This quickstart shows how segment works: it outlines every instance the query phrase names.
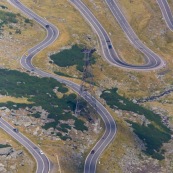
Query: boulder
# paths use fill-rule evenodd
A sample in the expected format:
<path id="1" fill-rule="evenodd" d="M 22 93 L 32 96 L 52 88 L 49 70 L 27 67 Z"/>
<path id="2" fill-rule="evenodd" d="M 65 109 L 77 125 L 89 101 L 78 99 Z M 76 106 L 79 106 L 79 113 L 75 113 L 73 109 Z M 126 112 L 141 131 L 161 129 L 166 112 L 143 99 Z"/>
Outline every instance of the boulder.
<path id="1" fill-rule="evenodd" d="M 14 151 L 11 155 L 12 158 L 17 158 L 18 156 L 22 156 L 23 155 L 23 151 L 21 150 L 17 150 L 19 151 Z"/>
<path id="2" fill-rule="evenodd" d="M 8 147 L 4 148 L 0 148 L 0 155 L 8 155 L 12 153 L 13 152 L 13 148 L 11 147 Z"/>

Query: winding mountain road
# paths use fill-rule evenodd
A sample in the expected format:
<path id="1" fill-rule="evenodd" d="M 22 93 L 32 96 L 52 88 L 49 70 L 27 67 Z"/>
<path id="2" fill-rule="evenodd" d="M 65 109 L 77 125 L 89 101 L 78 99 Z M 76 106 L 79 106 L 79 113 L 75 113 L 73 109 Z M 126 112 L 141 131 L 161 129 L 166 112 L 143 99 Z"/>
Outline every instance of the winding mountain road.
<path id="1" fill-rule="evenodd" d="M 55 26 L 36 14 L 31 10 L 22 4 L 20 1 L 16 0 L 8 0 L 11 4 L 18 8 L 24 13 L 41 25 L 44 27 L 47 32 L 47 35 L 45 39 L 40 43 L 29 50 L 26 52 L 28 52 L 28 56 L 24 55 L 21 59 L 21 65 L 27 70 L 34 71 L 34 73 L 38 74 L 43 77 L 50 77 L 55 79 L 59 82 L 66 84 L 68 87 L 72 88 L 75 92 L 79 93 L 80 87 L 80 86 L 70 81 L 61 78 L 56 75 L 50 74 L 39 69 L 33 66 L 32 62 L 32 58 L 39 52 L 54 42 L 57 38 L 59 34 L 58 30 Z M 103 120 L 105 125 L 105 131 L 102 137 L 95 145 L 92 150 L 94 150 L 94 153 L 89 153 L 85 162 L 84 168 L 84 172 L 87 173 L 95 173 L 96 169 L 97 161 L 99 157 L 105 149 L 111 142 L 115 136 L 117 131 L 116 124 L 113 118 L 109 112 L 107 110 L 99 101 L 94 98 L 91 99 L 89 92 L 88 94 L 85 94 L 81 95 L 91 106 L 97 104 L 97 111 Z M 40 162 L 39 158 L 34 157 L 36 160 Z M 38 165 L 36 166 L 40 167 L 43 165 Z M 50 25 L 47 28 L 46 25 Z M 28 150 L 30 150 L 29 147 Z"/>
<path id="2" fill-rule="evenodd" d="M 112 44 L 109 36 L 106 31 L 100 23 L 87 7 L 81 0 L 69 0 L 80 12 L 96 32 L 100 40 L 101 45 L 103 54 L 107 61 L 113 65 L 123 68 L 137 70 L 152 70 L 160 68 L 165 65 L 164 61 L 157 55 L 143 44 L 136 35 L 124 16 L 117 3 L 116 0 L 105 0 L 112 13 L 125 33 L 130 42 L 141 52 L 145 55 L 146 64 L 138 66 L 136 65 L 128 64 L 121 59 L 116 52 Z M 21 59 L 21 65 L 27 70 L 33 71 L 34 73 L 38 74 L 43 77 L 50 77 L 55 79 L 59 82 L 63 83 L 74 90 L 75 92 L 79 93 L 80 86 L 72 82 L 59 77 L 56 75 L 50 74 L 39 69 L 35 67 L 32 63 L 32 59 L 35 55 L 48 46 L 54 42 L 59 36 L 59 32 L 57 28 L 52 24 L 47 21 L 43 18 L 39 16 L 20 2 L 19 0 L 8 0 L 8 2 L 12 4 L 38 23 L 47 31 L 47 35 L 45 39 L 40 43 L 27 51 L 28 55 L 24 55 Z M 97 160 L 104 150 L 111 142 L 114 138 L 117 131 L 116 124 L 113 118 L 103 105 L 97 100 L 94 98 L 96 102 L 98 109 L 97 111 L 103 120 L 105 125 L 105 132 L 101 139 L 100 139 L 93 148 L 94 152 L 89 153 L 86 159 L 84 167 L 84 173 L 96 173 L 96 168 Z M 36 160 L 37 162 L 37 173 L 48 173 L 51 168 L 50 163 L 48 159 L 44 154 L 40 156 L 40 152 L 33 150 L 36 146 L 24 136 L 20 133 L 16 133 L 12 130 L 13 128 L 5 121 L 2 118 L 0 121 L 1 127 L 16 139 L 29 150 Z M 90 98 L 87 94 L 83 94 L 82 96 L 91 106 L 96 103 Z M 28 147 L 27 142 L 29 145 Z M 167 1 L 163 0 L 161 1 Z M 45 26 L 48 25 L 48 27 Z"/>
<path id="3" fill-rule="evenodd" d="M 107 61 L 113 65 L 123 68 L 127 69 L 140 70 L 154 70 L 162 67 L 165 66 L 165 62 L 163 61 L 161 57 L 156 54 L 141 42 L 140 40 L 133 30 L 123 14 L 116 0 L 104 0 L 107 4 L 113 15 L 116 19 L 129 40 L 133 45 L 137 49 L 144 54 L 145 60 L 147 62 L 143 65 L 137 65 L 129 64 L 123 61 L 119 56 L 115 50 L 113 44 L 112 46 L 111 40 L 108 33 L 106 31 L 101 24 L 86 5 L 81 1 L 83 0 L 69 0 L 74 7 L 79 11 L 86 20 L 92 27 L 93 29 L 97 34 L 100 40 L 101 46 L 102 46 L 102 50 L 104 57 Z"/>
<path id="4" fill-rule="evenodd" d="M 173 16 L 167 0 L 157 0 L 157 2 L 159 6 L 165 21 L 168 27 L 172 32 L 173 30 Z"/>
<path id="5" fill-rule="evenodd" d="M 45 154 L 40 152 L 41 151 L 39 147 L 34 144 L 34 143 L 21 133 L 20 132 L 16 132 L 14 131 L 14 127 L 12 126 L 1 117 L 0 120 L 0 128 L 1 128 L 7 133 L 10 135 L 21 144 L 28 150 L 35 159 L 37 164 L 37 168 L 36 173 L 47 173 L 49 172 L 51 168 L 51 164 L 49 160 L 46 156 Z"/>

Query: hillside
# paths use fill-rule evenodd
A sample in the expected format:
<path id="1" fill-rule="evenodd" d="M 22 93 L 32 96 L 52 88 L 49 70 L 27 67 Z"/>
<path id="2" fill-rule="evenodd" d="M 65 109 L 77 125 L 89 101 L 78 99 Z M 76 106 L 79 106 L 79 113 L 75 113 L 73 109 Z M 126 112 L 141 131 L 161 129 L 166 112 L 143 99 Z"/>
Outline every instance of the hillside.
<path id="1" fill-rule="evenodd" d="M 51 45 L 42 51 L 35 57 L 33 62 L 37 67 L 49 72 L 57 74 L 81 84 L 82 71 L 82 56 L 79 49 L 81 45 L 85 45 L 96 48 L 98 52 L 94 53 L 92 66 L 93 68 L 96 96 L 106 107 L 110 111 L 117 123 L 118 131 L 115 139 L 103 154 L 98 163 L 98 173 L 131 173 L 129 172 L 138 173 L 144 172 L 159 173 L 171 172 L 173 142 L 171 138 L 173 125 L 172 109 L 173 97 L 172 93 L 159 98 L 155 100 L 137 104 L 138 100 L 159 94 L 169 89 L 173 89 L 173 82 L 172 78 L 173 72 L 172 68 L 173 64 L 172 58 L 173 54 L 173 33 L 167 28 L 158 5 L 156 1 L 134 0 L 116 0 L 134 30 L 143 43 L 164 59 L 167 64 L 166 67 L 156 71 L 145 71 L 147 72 L 124 70 L 109 64 L 104 59 L 101 52 L 98 37 L 81 15 L 67 0 L 52 1 L 46 0 L 38 1 L 20 0 L 26 5 L 41 16 L 45 18 L 57 26 L 60 32 L 59 38 Z M 72 102 L 74 94 L 69 88 L 67 93 L 62 90 L 54 92 L 55 87 L 53 84 L 49 89 L 51 95 L 56 94 L 57 98 L 51 102 L 55 103 L 65 102 L 61 109 L 50 109 L 45 102 L 40 101 L 43 97 L 50 101 L 46 95 L 46 91 L 40 87 L 38 91 L 42 93 L 42 97 L 36 97 L 30 98 L 31 95 L 37 95 L 33 88 L 33 93 L 28 93 L 27 87 L 20 96 L 17 89 L 16 96 L 9 86 L 6 91 L 5 95 L 10 95 L 4 100 L 0 99 L 2 106 L 9 106 L 10 112 L 7 117 L 10 123 L 18 123 L 19 129 L 41 146 L 51 159 L 55 167 L 55 173 L 58 168 L 57 159 L 58 154 L 61 168 L 64 173 L 72 172 L 82 172 L 85 157 L 89 150 L 103 131 L 102 121 L 100 129 L 100 119 L 96 125 L 90 124 L 85 117 L 78 120 L 71 115 L 75 103 Z M 1 38 L 4 41 L 0 43 L 1 55 L 1 68 L 16 69 L 20 71 L 24 71 L 20 66 L 20 58 L 26 50 L 42 40 L 46 34 L 43 28 L 30 19 L 21 14 L 4 0 L 0 4 L 8 8 L 0 7 L 0 19 L 5 21 L 1 27 Z M 117 22 L 113 17 L 104 0 L 83 0 L 85 3 L 101 23 L 109 34 L 117 52 L 126 62 L 134 64 L 143 64 L 143 54 L 136 50 L 129 41 Z M 23 106 L 16 110 L 3 102 L 11 101 L 16 104 L 33 104 L 27 108 Z M 67 114 L 68 120 L 58 116 L 54 118 L 55 110 L 60 114 Z M 18 115 L 21 113 L 28 124 L 22 125 L 22 121 Z M 34 79 L 34 74 L 30 74 L 27 78 L 34 81 L 36 80 L 41 82 L 41 79 Z M 48 119 L 43 119 L 49 113 L 49 118 L 53 118 L 56 124 Z M 4 18 L 4 14 L 8 17 L 9 13 L 12 18 Z M 171 0 L 170 5 L 173 12 L 173 3 Z M 35 122 L 34 126 L 29 123 L 31 120 Z M 71 60 L 71 53 L 76 59 Z M 40 119 L 39 110 L 43 113 Z M 78 122 L 75 129 L 74 121 Z M 69 110 L 64 105 L 71 107 Z M 16 114 L 15 118 L 10 114 Z M 15 81 L 12 86 L 16 87 Z M 54 64 L 50 63 L 54 59 Z M 23 79 L 23 82 L 28 82 Z M 95 130 L 94 134 L 91 133 Z"/>
<path id="2" fill-rule="evenodd" d="M 20 63 L 20 59 L 21 55 L 25 53 L 30 47 L 30 46 L 38 43 L 45 37 L 45 33 L 43 29 L 38 25 L 34 22 L 32 21 L 26 16 L 21 15 L 18 10 L 10 5 L 6 0 L 2 0 L 0 4 L 6 8 L 4 8 L 0 7 L 0 20 L 1 22 L 0 27 L 1 31 L 0 32 L 0 36 L 2 41 L 0 43 L 0 49 L 1 53 L 0 56 L 1 60 L 0 67 L 3 68 L 17 69 L 21 69 Z M 30 35 L 32 37 L 27 37 Z"/>

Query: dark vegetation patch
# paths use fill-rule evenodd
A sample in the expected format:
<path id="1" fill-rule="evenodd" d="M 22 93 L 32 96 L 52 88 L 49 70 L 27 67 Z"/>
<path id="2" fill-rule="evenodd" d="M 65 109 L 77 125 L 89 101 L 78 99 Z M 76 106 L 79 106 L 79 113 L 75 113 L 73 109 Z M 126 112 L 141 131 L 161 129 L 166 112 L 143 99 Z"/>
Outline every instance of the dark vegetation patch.
<path id="1" fill-rule="evenodd" d="M 14 103 L 10 101 L 4 103 L 0 103 L 0 107 L 3 107 L 4 106 L 10 109 L 18 110 L 20 108 L 26 108 L 26 107 L 30 108 L 34 105 L 30 104 L 18 103 Z"/>
<path id="2" fill-rule="evenodd" d="M 58 121 L 63 120 L 74 119 L 76 124 L 78 124 L 74 127 L 83 131 L 83 130 L 87 130 L 86 125 L 85 127 L 84 122 L 72 115 L 75 109 L 76 105 L 76 95 L 74 94 L 70 94 L 68 95 L 64 93 L 68 92 L 68 88 L 64 85 L 51 78 L 40 78 L 33 76 L 29 76 L 28 74 L 19 72 L 18 71 L 10 70 L 0 69 L 0 94 L 3 95 L 7 95 L 15 97 L 25 97 L 29 99 L 27 100 L 33 103 L 29 104 L 18 104 L 10 102 L 4 103 L 0 103 L 0 107 L 5 106 L 11 109 L 25 108 L 27 107 L 31 108 L 33 106 L 40 106 L 49 113 L 48 118 L 54 119 L 55 122 L 44 124 L 43 128 L 47 129 L 51 127 L 56 128 L 61 123 Z M 53 89 L 58 87 L 58 91 L 63 93 L 64 94 L 62 98 L 58 98 L 54 92 Z M 39 117 L 38 113 L 29 115 L 34 116 L 37 118 Z M 67 126 L 62 128 L 66 130 Z"/>
<path id="3" fill-rule="evenodd" d="M 84 128 L 84 122 L 81 120 L 77 121 L 75 121 L 75 125 L 74 123 L 76 129 L 78 130 L 85 131 L 83 130 L 87 130 L 89 129 L 85 126 Z"/>
<path id="4" fill-rule="evenodd" d="M 169 141 L 170 139 L 170 134 L 160 130 L 153 125 L 154 124 L 149 124 L 148 126 L 142 125 L 129 121 L 126 121 L 131 124 L 132 124 L 132 126 L 136 135 L 144 142 L 147 148 L 145 152 L 147 154 L 152 156 L 152 157 L 157 159 L 160 160 L 164 159 L 164 157 L 161 148 L 163 144 L 164 143 Z"/>
<path id="5" fill-rule="evenodd" d="M 72 129 L 70 128 L 72 127 L 67 124 L 61 124 L 61 126 L 60 124 L 61 128 L 66 129 Z"/>
<path id="6" fill-rule="evenodd" d="M 68 92 L 68 88 L 64 87 L 60 87 L 59 89 L 58 87 L 58 92 L 64 93 Z"/>
<path id="7" fill-rule="evenodd" d="M 25 23 L 32 23 L 30 19 L 26 18 L 25 17 L 25 21 L 24 19 Z"/>
<path id="8" fill-rule="evenodd" d="M 12 147 L 10 146 L 12 145 L 6 144 L 0 144 L 0 148 Z"/>
<path id="9" fill-rule="evenodd" d="M 124 97 L 119 95 L 116 88 L 108 90 L 106 90 L 101 94 L 101 98 L 103 98 L 110 107 L 114 109 L 119 109 L 136 113 L 140 115 L 143 115 L 152 123 L 148 125 L 147 126 L 138 124 L 130 121 L 126 121 L 131 124 L 134 130 L 134 131 L 137 135 L 144 143 L 147 149 L 146 149 L 145 153 L 152 156 L 152 157 L 160 160 L 164 158 L 163 153 L 165 153 L 161 150 L 162 144 L 168 142 L 171 138 L 171 132 L 169 128 L 162 123 L 161 117 L 157 114 L 137 104 L 136 104 Z"/>
<path id="10" fill-rule="evenodd" d="M 31 114 L 29 115 L 35 118 L 40 118 L 41 117 L 40 113 L 36 112 L 38 113 Z"/>
<path id="11" fill-rule="evenodd" d="M 4 9 L 8 9 L 6 6 L 2 5 L 0 5 L 1 8 Z"/>
<path id="12" fill-rule="evenodd" d="M 21 29 L 16 26 L 11 25 L 14 24 L 20 23 L 20 24 L 24 23 L 23 26 L 27 25 L 25 24 L 30 24 L 32 27 L 33 23 L 30 19 L 22 17 L 20 14 L 20 13 L 15 14 L 15 13 L 10 12 L 6 10 L 0 10 L 0 27 L 1 33 L 2 33 L 4 25 L 6 25 L 10 28 L 8 29 L 14 29 L 14 33 L 17 34 L 21 34 Z M 0 6 L 2 9 L 6 9 L 8 8 L 2 5 L 0 5 Z M 12 33 L 10 30 L 9 34 L 11 35 Z"/>
<path id="13" fill-rule="evenodd" d="M 73 77 L 69 75 L 61 72 L 57 72 L 55 71 L 54 73 L 60 76 L 63 76 L 72 78 Z"/>
<path id="14" fill-rule="evenodd" d="M 56 54 L 50 56 L 51 60 L 53 60 L 55 64 L 61 67 L 66 67 L 76 65 L 77 70 L 81 71 L 81 72 L 83 71 L 84 59 L 84 53 L 82 53 L 83 48 L 82 47 L 77 45 L 73 45 L 71 49 L 65 50 L 62 51 Z M 93 55 L 91 58 L 91 64 L 94 64 L 95 63 L 95 59 Z"/>
<path id="15" fill-rule="evenodd" d="M 59 123 L 53 122 L 49 122 L 51 123 L 47 123 L 43 126 L 42 127 L 47 130 L 48 129 L 53 127 L 55 129 L 58 124 Z"/>
<path id="16" fill-rule="evenodd" d="M 69 139 L 72 140 L 70 139 L 72 138 L 67 135 L 62 135 L 62 133 L 58 132 L 57 131 L 56 136 L 58 136 L 60 139 L 65 140 Z"/>
<path id="17" fill-rule="evenodd" d="M 5 23 L 6 24 L 13 23 L 17 23 L 18 22 L 16 14 L 9 12 L 7 12 L 0 10 L 0 22 L 1 20 L 0 24 L 0 28 L 1 30 Z"/>
<path id="18" fill-rule="evenodd" d="M 17 34 L 21 34 L 21 30 L 20 29 L 16 29 L 15 32 Z"/>

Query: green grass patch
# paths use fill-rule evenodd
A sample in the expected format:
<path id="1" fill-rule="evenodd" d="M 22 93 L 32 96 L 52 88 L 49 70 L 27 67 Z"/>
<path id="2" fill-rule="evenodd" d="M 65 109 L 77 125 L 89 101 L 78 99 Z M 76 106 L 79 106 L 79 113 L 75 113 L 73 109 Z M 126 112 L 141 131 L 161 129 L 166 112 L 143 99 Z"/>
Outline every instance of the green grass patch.
<path id="1" fill-rule="evenodd" d="M 69 140 L 73 139 L 67 135 L 64 135 L 63 137 L 62 133 L 58 132 L 57 131 L 56 136 L 59 136 L 60 138 L 60 139 L 64 140 L 71 139 Z"/>
<path id="2" fill-rule="evenodd" d="M 18 22 L 16 14 L 9 12 L 7 12 L 0 10 L 0 19 L 1 23 L 0 24 L 0 29 L 4 24 L 13 23 L 17 23 Z"/>
<path id="3" fill-rule="evenodd" d="M 58 123 L 54 122 L 49 122 L 51 123 L 47 123 L 43 126 L 41 127 L 47 130 L 48 129 L 53 127 L 55 129 Z"/>
<path id="4" fill-rule="evenodd" d="M 101 94 L 101 98 L 103 98 L 110 107 L 114 109 L 119 109 L 136 113 L 140 115 L 143 115 L 152 123 L 147 126 L 143 125 L 142 125 L 128 121 L 132 126 L 135 132 L 139 138 L 143 141 L 147 148 L 146 153 L 152 156 L 154 158 L 161 159 L 165 158 L 162 155 L 161 150 L 162 144 L 168 142 L 171 138 L 171 132 L 169 128 L 162 123 L 161 118 L 159 115 L 137 104 L 136 104 L 124 97 L 119 95 L 117 92 L 117 88 L 113 88 L 115 89 L 106 90 Z"/>
<path id="5" fill-rule="evenodd" d="M 26 108 L 26 107 L 30 108 L 34 105 L 32 104 L 28 104 L 18 103 L 14 103 L 10 101 L 4 103 L 0 103 L 0 107 L 7 107 L 7 108 L 16 110 L 20 108 Z"/>
<path id="6" fill-rule="evenodd" d="M 161 128 L 165 131 L 169 133 L 170 131 L 161 121 L 161 117 L 157 114 L 156 114 L 152 111 L 145 108 L 137 104 L 136 104 L 124 97 L 119 95 L 117 92 L 118 89 L 117 88 L 113 88 L 115 89 L 106 90 L 101 94 L 101 98 L 103 98 L 107 103 L 110 107 L 114 109 L 115 108 L 127 111 L 131 111 L 138 114 L 143 115 L 149 120 L 154 122 Z"/>
<path id="7" fill-rule="evenodd" d="M 61 128 L 71 129 L 71 127 L 67 124 L 61 124 L 61 126 L 60 124 Z"/>
<path id="8" fill-rule="evenodd" d="M 58 87 L 58 92 L 64 93 L 68 92 L 68 88 L 64 87 L 60 87 L 59 89 Z"/>
<path id="9" fill-rule="evenodd" d="M 4 10 L 0 10 L 0 29 L 1 33 L 2 33 L 4 25 L 6 25 L 10 28 L 8 29 L 13 29 L 16 31 L 13 33 L 17 34 L 21 34 L 21 29 L 16 26 L 11 25 L 11 24 L 15 24 L 20 23 L 20 27 L 22 24 L 23 23 L 24 23 L 23 26 L 25 26 L 27 24 L 31 24 L 29 25 L 33 26 L 33 22 L 30 19 L 22 17 L 20 14 L 21 13 L 14 14 L 16 13 L 9 12 L 3 9 L 7 9 L 7 7 L 2 5 L 0 5 L 0 7 Z M 12 33 L 10 30 L 9 34 L 12 35 Z"/>
<path id="10" fill-rule="evenodd" d="M 169 141 L 170 139 L 170 134 L 167 133 L 160 130 L 151 124 L 150 124 L 147 126 L 142 125 L 129 121 L 127 122 L 133 125 L 132 126 L 136 135 L 144 142 L 146 146 L 146 150 L 145 153 L 152 156 L 152 157 L 157 159 L 160 160 L 164 159 L 164 158 L 161 148 L 163 144 L 164 143 Z"/>
<path id="11" fill-rule="evenodd" d="M 82 53 L 82 50 L 83 48 L 77 45 L 73 45 L 71 49 L 65 50 L 62 51 L 56 54 L 50 56 L 51 60 L 53 60 L 55 64 L 61 67 L 66 67 L 76 65 L 77 70 L 81 71 L 81 72 L 83 71 L 84 59 L 84 53 Z M 91 64 L 94 64 L 95 63 L 95 59 L 93 55 L 91 58 Z"/>
<path id="12" fill-rule="evenodd" d="M 63 140 L 71 139 L 69 140 L 73 139 L 67 135 L 63 136 L 61 136 L 59 137 Z"/>
<path id="13" fill-rule="evenodd" d="M 88 129 L 84 124 L 84 122 L 83 121 L 79 119 L 79 120 L 74 122 L 76 123 L 74 124 L 76 129 L 79 130 L 83 131 L 87 131 Z"/>

